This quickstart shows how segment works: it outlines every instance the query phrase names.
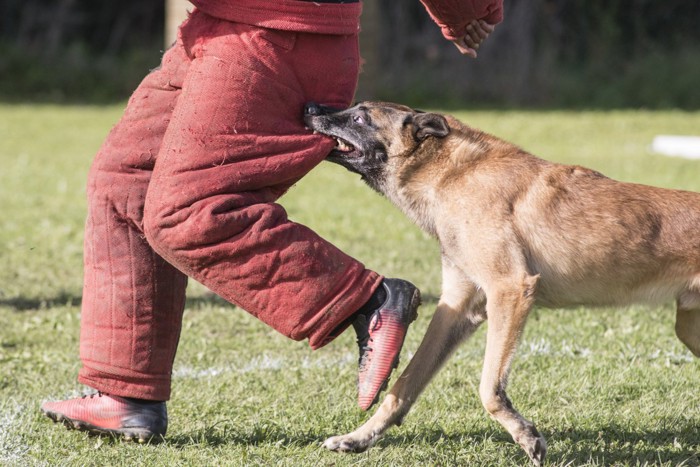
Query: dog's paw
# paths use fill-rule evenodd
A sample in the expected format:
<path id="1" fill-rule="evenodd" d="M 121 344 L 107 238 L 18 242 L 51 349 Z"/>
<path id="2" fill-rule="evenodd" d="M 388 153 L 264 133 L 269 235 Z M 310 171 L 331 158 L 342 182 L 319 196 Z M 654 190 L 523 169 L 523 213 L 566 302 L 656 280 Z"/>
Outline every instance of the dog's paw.
<path id="1" fill-rule="evenodd" d="M 339 452 L 358 453 L 363 452 L 369 448 L 372 444 L 372 438 L 365 439 L 354 433 L 344 435 L 336 436 L 329 438 L 323 443 L 323 447 L 332 451 Z"/>
<path id="2" fill-rule="evenodd" d="M 528 455 L 536 467 L 541 467 L 544 463 L 547 448 L 544 438 L 540 437 L 540 438 L 536 440 L 534 444 L 527 452 Z"/>
<path id="3" fill-rule="evenodd" d="M 517 439 L 518 444 L 523 448 L 535 466 L 540 467 L 543 465 L 547 449 L 547 444 L 545 438 L 539 434 L 537 430 L 532 426 L 528 433 L 521 436 Z"/>

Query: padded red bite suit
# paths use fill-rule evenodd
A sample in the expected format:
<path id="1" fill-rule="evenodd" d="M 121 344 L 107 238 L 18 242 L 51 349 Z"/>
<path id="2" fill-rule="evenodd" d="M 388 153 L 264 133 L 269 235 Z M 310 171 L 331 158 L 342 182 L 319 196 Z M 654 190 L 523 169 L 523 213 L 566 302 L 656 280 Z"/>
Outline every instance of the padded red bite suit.
<path id="1" fill-rule="evenodd" d="M 328 35 L 267 29 L 217 19 L 197 10 L 181 28 L 179 41 L 164 55 L 161 68 L 152 72 L 134 93 L 120 122 L 114 127 L 94 161 L 88 181 L 89 211 L 85 236 L 85 280 L 82 313 L 80 382 L 106 393 L 161 401 L 170 397 L 170 375 L 180 332 L 187 274 L 227 300 L 242 307 L 283 334 L 297 340 L 308 338 L 313 349 L 326 344 L 331 332 L 367 301 L 382 279 L 305 227 L 291 221 L 276 200 L 329 153 L 334 144 L 330 138 L 312 134 L 302 126 L 303 103 L 313 100 L 341 107 L 350 105 L 356 85 L 359 61 L 357 35 Z"/>

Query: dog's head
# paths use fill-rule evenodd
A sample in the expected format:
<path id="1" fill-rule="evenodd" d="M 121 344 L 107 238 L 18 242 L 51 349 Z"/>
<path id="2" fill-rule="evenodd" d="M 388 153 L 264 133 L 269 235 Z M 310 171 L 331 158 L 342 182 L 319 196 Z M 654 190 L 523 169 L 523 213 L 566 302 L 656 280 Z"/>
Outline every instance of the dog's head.
<path id="1" fill-rule="evenodd" d="M 414 110 L 408 107 L 389 103 L 363 102 L 345 110 L 341 110 L 310 103 L 304 107 L 304 120 L 307 127 L 319 133 L 335 138 L 337 145 L 330 153 L 327 159 L 361 175 L 370 186 L 379 191 L 388 169 L 396 171 L 408 161 L 428 139 L 443 138 L 449 134 L 450 128 L 446 119 L 442 115 Z"/>

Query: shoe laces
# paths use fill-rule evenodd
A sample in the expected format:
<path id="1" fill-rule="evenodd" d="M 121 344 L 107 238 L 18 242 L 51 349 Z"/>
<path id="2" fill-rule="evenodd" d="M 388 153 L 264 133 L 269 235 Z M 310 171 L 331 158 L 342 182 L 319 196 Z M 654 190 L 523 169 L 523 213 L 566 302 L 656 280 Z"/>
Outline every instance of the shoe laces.
<path id="1" fill-rule="evenodd" d="M 101 398 L 102 396 L 106 396 L 109 395 L 98 390 L 98 392 L 90 394 L 83 395 L 81 398 L 84 399 L 88 399 L 86 398 L 92 399 L 96 397 Z"/>
<path id="2" fill-rule="evenodd" d="M 357 342 L 359 350 L 359 358 L 358 363 L 360 371 L 362 371 L 366 365 L 369 355 L 373 348 L 369 345 L 373 342 L 370 332 L 375 330 L 381 321 L 381 316 L 379 310 L 378 310 L 369 317 L 370 323 L 368 323 L 368 316 L 362 314 L 358 315 L 353 324 L 357 337 Z M 371 316 L 376 314 L 377 317 L 372 324 Z"/>

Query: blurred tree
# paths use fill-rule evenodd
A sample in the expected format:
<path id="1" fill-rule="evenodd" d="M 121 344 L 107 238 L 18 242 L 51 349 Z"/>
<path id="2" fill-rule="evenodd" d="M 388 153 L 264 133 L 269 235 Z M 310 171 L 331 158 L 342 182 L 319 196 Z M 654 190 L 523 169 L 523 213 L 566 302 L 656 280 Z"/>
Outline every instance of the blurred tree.
<path id="1" fill-rule="evenodd" d="M 522 105 L 630 105 L 700 107 L 700 97 L 696 83 L 700 81 L 700 0 L 505 0 L 505 20 L 480 50 L 478 60 L 468 60 L 458 54 L 451 43 L 445 41 L 419 1 L 365 0 L 360 41 L 365 62 L 358 95 L 363 98 L 378 97 L 422 105 L 440 102 Z M 0 99 L 14 98 L 125 98 L 149 68 L 156 66 L 162 49 L 172 43 L 176 29 L 191 6 L 186 0 L 122 0 L 118 2 L 96 2 L 88 0 L 1 0 L 0 5 Z"/>
<path id="2" fill-rule="evenodd" d="M 122 0 L 118 2 L 97 2 L 86 0 L 1 0 L 0 5 L 0 16 L 1 20 L 0 41 L 31 51 L 40 50 L 44 56 L 56 54 L 63 48 L 78 41 L 94 52 L 102 54 L 117 54 L 129 48 L 152 43 L 155 36 L 162 34 L 164 5 L 162 0 Z"/>
<path id="3" fill-rule="evenodd" d="M 378 93 L 378 84 L 380 81 L 380 77 L 383 72 L 381 61 L 381 55 L 382 45 L 381 38 L 382 18 L 377 0 L 372 0 L 364 2 L 361 18 L 360 47 L 362 54 L 362 76 L 356 98 L 359 100 L 369 100 L 377 97 Z"/>

